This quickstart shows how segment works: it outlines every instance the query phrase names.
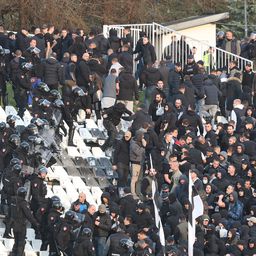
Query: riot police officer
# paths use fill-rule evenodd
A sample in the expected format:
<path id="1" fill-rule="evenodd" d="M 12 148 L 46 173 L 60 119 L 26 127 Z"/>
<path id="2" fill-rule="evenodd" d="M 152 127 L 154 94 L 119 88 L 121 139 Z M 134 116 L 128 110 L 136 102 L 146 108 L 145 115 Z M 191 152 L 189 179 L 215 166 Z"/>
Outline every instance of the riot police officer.
<path id="1" fill-rule="evenodd" d="M 31 72 L 33 67 L 32 63 L 27 62 L 23 62 L 21 65 L 21 69 L 22 71 L 19 75 L 18 79 L 19 85 L 17 91 L 18 97 L 19 95 L 19 101 L 17 102 L 18 108 L 18 114 L 22 119 L 27 105 L 28 92 L 31 88 Z"/>
<path id="2" fill-rule="evenodd" d="M 75 245 L 73 251 L 73 256 L 95 256 L 95 249 L 93 245 L 92 238 L 92 230 L 89 228 L 83 228 L 83 229 L 77 240 L 75 241 Z"/>
<path id="3" fill-rule="evenodd" d="M 15 157 L 17 157 L 16 151 L 20 145 L 20 138 L 17 134 L 13 134 L 9 137 L 8 142 L 8 143 L 9 144 L 5 145 L 4 160 L 4 168 L 6 168 L 9 164 L 11 159 Z"/>
<path id="4" fill-rule="evenodd" d="M 16 121 L 18 118 L 17 116 L 13 115 L 8 115 L 6 119 L 6 123 L 10 126 L 8 127 L 7 128 L 8 132 L 8 136 L 11 136 L 13 134 L 17 134 L 17 135 L 19 134 L 16 128 L 15 129 Z"/>
<path id="5" fill-rule="evenodd" d="M 73 232 L 74 224 L 75 213 L 71 211 L 67 211 L 65 214 L 65 215 L 64 219 L 60 219 L 59 223 L 55 224 L 54 239 L 54 240 L 56 243 L 57 250 L 59 250 L 66 253 L 68 256 L 72 255 L 73 243 L 75 239 L 75 236 Z"/>
<path id="6" fill-rule="evenodd" d="M 3 186 L 1 192 L 1 207 L 2 207 L 1 211 L 6 215 L 8 214 L 8 208 L 7 199 L 7 195 L 10 184 L 10 180 L 12 176 L 13 166 L 17 164 L 21 165 L 21 161 L 17 158 L 12 158 L 9 164 L 6 168 L 5 168 L 1 178 L 2 178 L 2 182 Z"/>
<path id="7" fill-rule="evenodd" d="M 7 183 L 7 179 L 5 177 L 4 190 L 6 193 L 8 209 L 8 216 L 7 214 L 4 222 L 5 222 L 6 227 L 4 235 L 5 238 L 11 238 L 10 234 L 11 232 L 11 228 L 12 226 L 14 221 L 11 217 L 10 212 L 11 209 L 10 208 L 11 201 L 19 187 L 22 187 L 24 182 L 23 181 L 20 175 L 22 168 L 20 164 L 16 164 L 12 167 L 11 176 L 8 181 Z"/>
<path id="8" fill-rule="evenodd" d="M 39 104 L 39 100 L 42 99 L 48 99 L 50 94 L 50 89 L 46 83 L 41 82 L 32 89 L 33 100 L 32 107 L 32 111 L 34 116 L 37 117 L 39 112 L 40 112 Z"/>
<path id="9" fill-rule="evenodd" d="M 20 187 L 17 191 L 17 195 L 13 200 L 11 204 L 11 217 L 14 221 L 13 227 L 14 239 L 14 244 L 12 250 L 12 255 L 18 256 L 22 256 L 23 255 L 26 242 L 25 240 L 26 236 L 26 220 L 28 220 L 32 225 L 38 229 L 39 225 L 32 215 L 27 202 L 25 199 L 27 193 L 27 189 L 24 187 Z"/>
<path id="10" fill-rule="evenodd" d="M 116 255 L 124 255 L 127 251 L 127 249 L 121 246 L 120 241 L 123 239 L 130 239 L 128 235 L 124 233 L 124 227 L 120 224 L 121 225 L 117 228 L 117 232 L 109 236 L 104 249 L 104 256 L 111 255 L 109 256 Z"/>
<path id="11" fill-rule="evenodd" d="M 51 198 L 51 207 L 49 210 L 47 217 L 46 230 L 47 236 L 47 240 L 42 242 L 41 250 L 43 251 L 47 249 L 48 243 L 49 245 L 49 251 L 50 255 L 52 255 L 57 254 L 56 247 L 56 245 L 54 241 L 54 225 L 60 222 L 60 216 L 61 216 L 64 209 L 61 203 L 60 199 L 55 196 Z"/>
<path id="12" fill-rule="evenodd" d="M 34 216 L 41 205 L 47 205 L 48 201 L 45 197 L 47 193 L 47 187 L 45 183 L 44 184 L 44 179 L 45 179 L 48 172 L 47 168 L 44 166 L 39 166 L 38 170 L 38 174 L 33 174 L 31 178 L 31 208 L 34 214 Z"/>

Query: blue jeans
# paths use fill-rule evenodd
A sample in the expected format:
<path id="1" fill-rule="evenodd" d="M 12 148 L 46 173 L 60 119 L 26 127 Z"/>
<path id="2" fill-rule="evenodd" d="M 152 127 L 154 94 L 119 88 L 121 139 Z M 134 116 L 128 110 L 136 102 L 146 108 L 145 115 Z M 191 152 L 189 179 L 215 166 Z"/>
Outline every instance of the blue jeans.
<path id="1" fill-rule="evenodd" d="M 146 87 L 145 94 L 144 103 L 144 105 L 145 103 L 147 110 L 149 106 L 152 101 L 152 94 L 155 88 L 155 86 L 150 86 Z"/>
<path id="2" fill-rule="evenodd" d="M 104 252 L 104 248 L 106 243 L 106 237 L 94 237 L 94 244 L 95 248 L 96 256 L 102 256 Z"/>

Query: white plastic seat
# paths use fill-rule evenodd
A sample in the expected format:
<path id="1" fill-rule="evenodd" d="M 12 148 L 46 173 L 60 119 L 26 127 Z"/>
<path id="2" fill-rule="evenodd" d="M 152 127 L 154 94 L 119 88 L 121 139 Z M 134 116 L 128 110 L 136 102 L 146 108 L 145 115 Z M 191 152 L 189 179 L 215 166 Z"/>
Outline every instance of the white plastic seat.
<path id="1" fill-rule="evenodd" d="M 32 241 L 31 239 L 33 250 L 36 251 L 40 251 L 40 246 L 41 248 L 42 241 L 38 239 L 33 239 Z"/>
<path id="2" fill-rule="evenodd" d="M 99 205 L 101 204 L 101 196 L 103 192 L 102 191 L 99 187 L 91 187 L 91 190 L 93 198 L 98 206 Z"/>
<path id="3" fill-rule="evenodd" d="M 57 185 L 56 185 L 54 186 L 53 187 L 53 194 L 57 196 L 61 199 L 61 202 L 65 209 L 69 209 L 70 207 L 70 203 L 66 193 L 62 187 Z"/>
<path id="4" fill-rule="evenodd" d="M 11 251 L 13 247 L 14 243 L 14 239 L 4 239 L 4 244 L 7 249 L 7 250 Z"/>
<path id="5" fill-rule="evenodd" d="M 0 106 L 0 122 L 6 122 L 6 118 L 7 116 L 3 108 Z"/>
<path id="6" fill-rule="evenodd" d="M 98 125 L 98 127 L 100 131 L 104 131 L 105 129 L 105 128 L 103 124 L 103 120 L 101 119 L 99 119 L 97 123 Z"/>
<path id="7" fill-rule="evenodd" d="M 65 169 L 61 166 L 55 165 L 57 166 L 52 166 L 52 170 L 54 174 L 55 175 L 57 175 L 55 176 L 59 178 L 62 177 L 68 177 L 68 175 Z"/>
<path id="8" fill-rule="evenodd" d="M 0 255 L 2 256 L 2 253 L 6 253 L 8 251 L 9 251 L 6 247 L 3 242 L 5 241 L 0 241 Z M 3 254 L 3 255 L 4 255 L 5 254 Z"/>
<path id="9" fill-rule="evenodd" d="M 81 157 L 85 159 L 89 157 L 93 157 L 92 153 L 91 152 L 88 147 L 84 148 L 79 148 L 79 150 Z"/>
<path id="10" fill-rule="evenodd" d="M 25 248 L 25 256 L 37 256 L 37 253 L 34 251 L 26 250 Z"/>
<path id="11" fill-rule="evenodd" d="M 95 158 L 104 157 L 105 157 L 105 153 L 102 151 L 100 147 L 92 147 L 92 153 Z"/>
<path id="12" fill-rule="evenodd" d="M 86 140 L 92 140 L 92 136 L 88 129 L 86 128 L 79 128 L 79 133 L 82 138 Z"/>
<path id="13" fill-rule="evenodd" d="M 0 228 L 0 236 L 2 237 L 5 231 L 5 228 Z"/>
<path id="14" fill-rule="evenodd" d="M 27 239 L 25 247 L 25 251 L 33 252 L 34 251 L 29 241 Z"/>
<path id="15" fill-rule="evenodd" d="M 50 198 L 55 195 L 53 193 L 50 185 L 47 185 L 47 192 L 46 197 Z"/>
<path id="16" fill-rule="evenodd" d="M 98 128 L 97 124 L 93 121 L 95 120 L 90 119 L 86 119 L 86 129 L 87 127 L 89 131 L 90 130 L 94 128 Z"/>
<path id="17" fill-rule="evenodd" d="M 39 256 L 48 256 L 49 254 L 49 252 L 45 251 L 40 251 L 39 254 Z"/>
<path id="18" fill-rule="evenodd" d="M 5 112 L 7 116 L 10 115 L 17 115 L 17 113 L 16 109 L 12 106 L 6 106 L 5 108 Z"/>
<path id="19" fill-rule="evenodd" d="M 30 124 L 32 117 L 28 110 L 26 110 L 23 117 L 24 125 L 27 126 Z"/>
<path id="20" fill-rule="evenodd" d="M 27 232 L 26 235 L 28 240 L 31 240 L 35 239 L 35 233 L 34 229 L 30 228 L 27 228 Z"/>
<path id="21" fill-rule="evenodd" d="M 68 146 L 67 149 L 68 155 L 71 157 L 81 157 L 81 156 L 76 147 L 70 146 Z"/>

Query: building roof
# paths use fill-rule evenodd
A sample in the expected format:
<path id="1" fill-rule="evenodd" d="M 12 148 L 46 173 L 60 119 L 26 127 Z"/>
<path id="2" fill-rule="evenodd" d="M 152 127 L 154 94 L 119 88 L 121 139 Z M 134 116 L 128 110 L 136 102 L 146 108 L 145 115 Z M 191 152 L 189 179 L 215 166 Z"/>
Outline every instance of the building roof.
<path id="1" fill-rule="evenodd" d="M 229 13 L 227 12 L 224 13 L 215 14 L 211 15 L 195 16 L 193 16 L 188 18 L 182 19 L 177 20 L 165 23 L 163 25 L 170 28 L 171 29 L 176 30 L 176 31 L 185 29 L 198 26 L 216 22 L 220 20 L 228 19 L 229 17 Z"/>

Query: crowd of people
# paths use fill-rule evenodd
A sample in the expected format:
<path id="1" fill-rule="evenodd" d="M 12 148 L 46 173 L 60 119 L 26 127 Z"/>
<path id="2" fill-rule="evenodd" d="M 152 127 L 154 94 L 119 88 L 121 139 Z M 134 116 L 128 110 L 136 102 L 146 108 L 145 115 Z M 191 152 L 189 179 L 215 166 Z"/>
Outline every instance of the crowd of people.
<path id="1" fill-rule="evenodd" d="M 118 38 L 116 30 L 110 29 L 109 38 L 105 38 L 100 30 L 93 28 L 87 36 L 83 30 L 69 31 L 65 28 L 60 31 L 49 25 L 34 28 L 32 37 L 25 28 L 16 34 L 11 33 L 7 35 L 0 25 L 0 90 L 3 107 L 8 105 L 7 81 L 11 82 L 18 114 L 22 119 L 27 108 L 33 117 L 28 127 L 15 126 L 17 116 L 8 115 L 6 122 L 0 123 L 0 169 L 2 177 L 1 210 L 6 216 L 4 222 L 6 226 L 4 237 L 12 238 L 12 229 L 15 241 L 11 255 L 20 256 L 24 253 L 27 220 L 31 223 L 37 238 L 42 240 L 41 250 L 49 250 L 49 255 L 94 255 L 98 256 L 129 255 L 145 256 L 158 255 L 188 255 L 188 216 L 191 209 L 188 197 L 188 181 L 190 176 L 196 189 L 204 202 L 204 215 L 197 219 L 194 252 L 198 255 L 214 256 L 221 255 L 256 255 L 256 158 L 255 75 L 249 63 L 240 71 L 237 61 L 231 61 L 228 68 L 206 70 L 203 60 L 195 61 L 193 54 L 189 54 L 185 66 L 178 62 L 172 63 L 169 58 L 157 64 L 155 49 L 144 32 L 140 32 L 140 38 L 134 46 L 130 27 L 125 27 L 122 38 Z M 60 141 L 68 135 L 68 146 L 75 146 L 73 139 L 76 123 L 83 121 L 91 117 L 98 123 L 102 120 L 108 136 L 101 150 L 111 152 L 112 170 L 118 174 L 117 186 L 106 187 L 101 197 L 102 204 L 97 208 L 86 201 L 86 194 L 82 192 L 69 209 L 64 209 L 58 197 L 47 198 L 47 168 L 56 163 L 56 159 L 61 157 Z M 160 214 L 165 236 L 165 243 L 161 241 L 158 234 L 161 227 L 155 224 L 155 214 Z M 133 71 L 134 61 L 138 61 L 138 68 Z M 139 103 L 140 93 L 145 97 Z M 129 126 L 127 131 L 122 129 Z"/>
<path id="2" fill-rule="evenodd" d="M 232 53 L 247 59 L 249 59 L 255 62 L 256 54 L 256 33 L 254 32 L 251 33 L 250 36 L 240 40 L 234 36 L 234 32 L 232 31 L 223 32 L 225 31 L 219 31 L 217 34 L 217 38 L 216 47 L 218 47 L 224 50 Z"/>

